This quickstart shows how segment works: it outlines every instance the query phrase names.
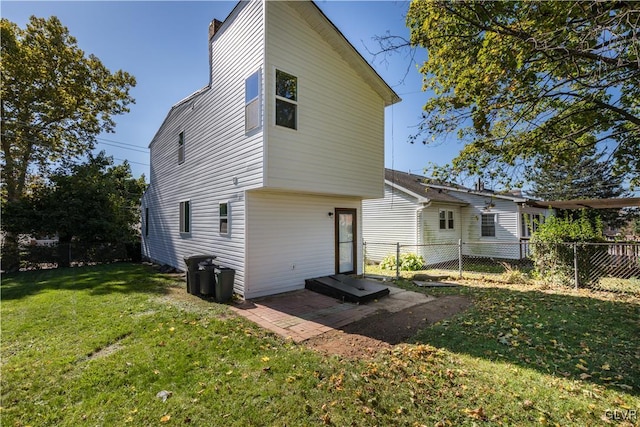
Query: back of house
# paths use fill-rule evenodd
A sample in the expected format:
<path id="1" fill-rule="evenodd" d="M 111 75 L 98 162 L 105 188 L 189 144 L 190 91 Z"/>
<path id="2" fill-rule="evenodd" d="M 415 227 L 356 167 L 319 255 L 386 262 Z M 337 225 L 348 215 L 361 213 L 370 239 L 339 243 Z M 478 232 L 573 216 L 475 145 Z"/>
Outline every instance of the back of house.
<path id="1" fill-rule="evenodd" d="M 361 200 L 383 196 L 384 156 L 384 108 L 400 100 L 312 1 L 279 2 L 263 1 L 239 2 L 224 22 L 213 20 L 209 33 L 210 76 L 208 84 L 173 106 L 150 144 L 151 158 L 150 185 L 143 198 L 143 255 L 153 261 L 185 270 L 184 257 L 196 254 L 213 254 L 216 263 L 236 270 L 234 290 L 246 299 L 303 288 L 305 279 L 335 273 L 358 273 L 362 271 Z"/>
<path id="2" fill-rule="evenodd" d="M 461 254 L 469 257 L 517 260 L 528 256 L 527 241 L 536 225 L 543 220 L 548 210 L 531 206 L 519 195 L 507 193 L 498 193 L 485 189 L 480 185 L 473 189 L 457 185 L 438 183 L 419 175 L 386 169 L 384 198 L 363 201 L 363 233 L 368 261 L 379 262 L 387 255 L 395 255 L 397 242 L 401 244 L 401 253 L 410 252 L 421 255 L 427 265 L 449 264 L 459 257 L 458 244 L 462 242 Z"/>

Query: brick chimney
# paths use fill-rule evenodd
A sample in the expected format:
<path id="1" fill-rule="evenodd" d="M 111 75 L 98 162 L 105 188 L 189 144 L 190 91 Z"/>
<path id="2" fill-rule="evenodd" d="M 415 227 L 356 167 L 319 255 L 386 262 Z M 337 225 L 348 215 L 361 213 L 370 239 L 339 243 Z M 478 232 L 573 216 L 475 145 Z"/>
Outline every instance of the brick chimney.
<path id="1" fill-rule="evenodd" d="M 216 19 L 215 19 L 210 23 L 209 28 L 209 41 L 210 41 L 220 28 L 222 25 L 224 23 Z"/>
<path id="2" fill-rule="evenodd" d="M 223 22 L 216 19 L 213 19 L 209 25 L 208 38 L 209 63 L 209 76 L 210 80 L 209 85 L 210 87 L 212 83 L 212 39 L 222 26 Z"/>

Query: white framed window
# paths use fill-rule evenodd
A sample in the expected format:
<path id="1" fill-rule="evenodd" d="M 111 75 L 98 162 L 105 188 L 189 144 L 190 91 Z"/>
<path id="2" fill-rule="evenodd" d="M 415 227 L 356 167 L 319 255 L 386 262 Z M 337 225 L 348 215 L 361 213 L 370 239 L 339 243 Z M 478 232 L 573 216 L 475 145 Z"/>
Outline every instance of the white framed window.
<path id="1" fill-rule="evenodd" d="M 179 223 L 180 233 L 190 233 L 191 229 L 191 213 L 190 200 L 180 201 L 179 210 L 180 208 L 179 215 Z"/>
<path id="2" fill-rule="evenodd" d="M 178 163 L 181 164 L 185 161 L 185 143 L 184 132 L 180 132 L 178 136 Z"/>
<path id="3" fill-rule="evenodd" d="M 454 229 L 455 222 L 454 219 L 454 211 L 441 209 L 439 212 L 439 227 L 441 230 Z"/>
<path id="4" fill-rule="evenodd" d="M 530 238 L 535 231 L 537 231 L 538 227 L 542 222 L 544 217 L 539 214 L 531 214 L 523 213 L 521 216 L 522 233 L 522 237 L 526 238 Z"/>
<path id="5" fill-rule="evenodd" d="M 144 235 L 147 236 L 149 235 L 149 208 L 147 207 L 145 207 L 144 227 Z"/>
<path id="6" fill-rule="evenodd" d="M 297 77 L 282 71 L 276 69 L 275 88 L 275 113 L 275 119 L 276 125 L 293 129 L 297 129 L 297 110 L 298 102 L 297 98 L 298 88 L 298 84 Z"/>
<path id="7" fill-rule="evenodd" d="M 481 237 L 496 237 L 496 230 L 497 214 L 491 213 L 483 213 L 481 220 Z"/>
<path id="8" fill-rule="evenodd" d="M 259 70 L 249 76 L 245 81 L 245 132 L 247 133 L 260 127 L 261 121 L 261 104 L 260 100 L 261 72 Z"/>
<path id="9" fill-rule="evenodd" d="M 219 232 L 222 234 L 229 234 L 230 230 L 229 226 L 230 212 L 230 206 L 228 202 L 219 202 Z"/>

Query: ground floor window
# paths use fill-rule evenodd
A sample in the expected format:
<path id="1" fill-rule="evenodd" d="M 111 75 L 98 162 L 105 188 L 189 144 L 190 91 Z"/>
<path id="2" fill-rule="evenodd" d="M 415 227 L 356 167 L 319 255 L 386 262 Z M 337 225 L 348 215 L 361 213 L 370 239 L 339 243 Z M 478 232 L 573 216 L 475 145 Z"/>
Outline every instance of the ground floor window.
<path id="1" fill-rule="evenodd" d="M 189 233 L 190 231 L 190 201 L 181 201 L 180 204 L 180 219 L 179 217 L 180 225 L 180 233 Z"/>
<path id="2" fill-rule="evenodd" d="M 439 213 L 439 228 L 442 230 L 450 229 L 454 229 L 454 212 L 451 210 L 440 210 Z"/>
<path id="3" fill-rule="evenodd" d="M 228 202 L 224 202 L 219 204 L 219 232 L 222 234 L 229 234 L 229 206 Z"/>
<path id="4" fill-rule="evenodd" d="M 481 233 L 481 237 L 496 237 L 496 214 L 482 214 Z"/>

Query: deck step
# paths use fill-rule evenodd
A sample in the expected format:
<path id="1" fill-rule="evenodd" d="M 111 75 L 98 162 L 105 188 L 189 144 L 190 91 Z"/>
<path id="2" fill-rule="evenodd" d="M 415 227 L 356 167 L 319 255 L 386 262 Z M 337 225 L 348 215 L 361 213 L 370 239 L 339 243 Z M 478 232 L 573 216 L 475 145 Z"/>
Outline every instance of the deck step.
<path id="1" fill-rule="evenodd" d="M 357 278 L 340 274 L 338 275 L 326 276 L 305 280 L 305 286 L 307 289 L 349 302 L 362 303 L 383 297 L 390 293 L 388 287 L 382 285 L 378 282 L 370 280 Z"/>

